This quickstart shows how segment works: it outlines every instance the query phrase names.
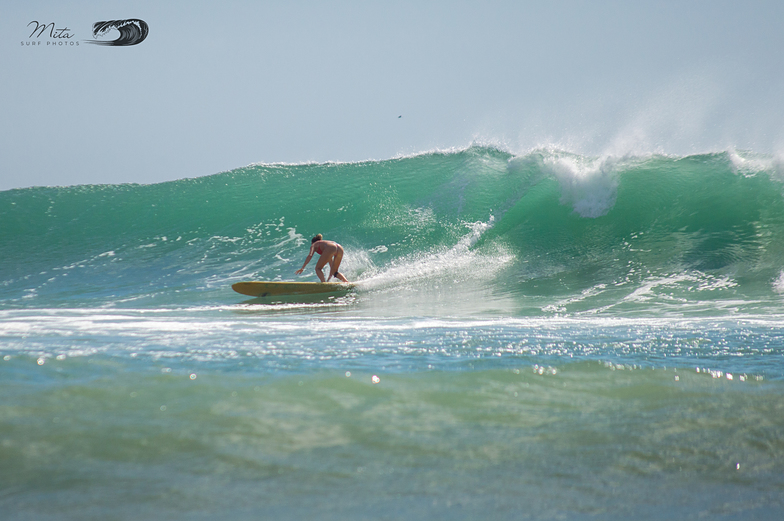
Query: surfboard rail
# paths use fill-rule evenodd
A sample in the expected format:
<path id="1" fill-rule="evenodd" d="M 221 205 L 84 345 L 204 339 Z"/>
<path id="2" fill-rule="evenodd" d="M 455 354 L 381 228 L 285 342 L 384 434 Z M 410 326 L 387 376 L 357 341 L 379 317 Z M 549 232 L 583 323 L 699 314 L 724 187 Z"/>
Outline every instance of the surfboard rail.
<path id="1" fill-rule="evenodd" d="M 351 283 L 335 282 L 300 282 L 278 281 L 246 281 L 233 284 L 232 289 L 236 292 L 245 295 L 255 297 L 294 295 L 326 293 L 343 292 L 351 290 L 355 285 Z"/>

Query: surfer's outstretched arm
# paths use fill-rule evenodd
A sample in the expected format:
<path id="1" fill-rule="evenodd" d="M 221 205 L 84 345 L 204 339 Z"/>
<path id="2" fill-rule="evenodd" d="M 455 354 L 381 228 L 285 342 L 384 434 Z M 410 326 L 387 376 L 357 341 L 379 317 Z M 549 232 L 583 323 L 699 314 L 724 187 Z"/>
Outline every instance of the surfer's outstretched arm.
<path id="1" fill-rule="evenodd" d="M 305 268 L 312 258 L 314 253 L 314 248 L 315 247 L 311 246 L 309 253 L 303 264 L 302 268 L 301 268 L 294 273 L 299 274 L 301 274 L 304 270 Z"/>

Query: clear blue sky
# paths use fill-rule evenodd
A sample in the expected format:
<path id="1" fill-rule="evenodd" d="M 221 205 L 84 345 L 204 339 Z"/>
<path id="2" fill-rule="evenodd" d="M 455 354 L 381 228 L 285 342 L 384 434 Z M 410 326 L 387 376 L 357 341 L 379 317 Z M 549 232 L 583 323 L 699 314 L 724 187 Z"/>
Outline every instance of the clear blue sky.
<path id="1" fill-rule="evenodd" d="M 547 144 L 592 155 L 656 152 L 680 154 L 738 148 L 773 154 L 784 152 L 784 1 L 672 1 L 642 2 L 616 1 L 350 2 L 262 1 L 178 2 L 89 0 L 4 2 L 0 17 L 0 190 L 25 186 L 132 182 L 147 183 L 207 175 L 258 162 L 350 161 L 386 158 L 440 148 L 463 147 L 473 142 L 495 144 L 518 154 Z M 76 41 L 90 40 L 93 21 L 140 18 L 150 27 L 148 39 L 134 47 L 74 46 L 27 46 L 32 19 L 68 28 Z"/>

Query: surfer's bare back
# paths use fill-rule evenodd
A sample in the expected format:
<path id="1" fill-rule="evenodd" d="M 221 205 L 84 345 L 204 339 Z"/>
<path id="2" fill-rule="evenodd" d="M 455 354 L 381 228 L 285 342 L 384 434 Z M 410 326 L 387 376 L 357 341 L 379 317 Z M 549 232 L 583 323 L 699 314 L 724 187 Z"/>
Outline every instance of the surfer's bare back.
<path id="1" fill-rule="evenodd" d="M 320 255 L 315 268 L 316 273 L 321 282 L 329 281 L 333 277 L 343 282 L 350 282 L 338 270 L 343 257 L 344 251 L 341 245 L 333 241 L 323 240 L 321 233 L 312 238 L 310 251 L 302 267 L 296 273 L 301 274 L 315 253 Z M 329 276 L 326 280 L 322 270 L 327 263 L 330 265 Z"/>

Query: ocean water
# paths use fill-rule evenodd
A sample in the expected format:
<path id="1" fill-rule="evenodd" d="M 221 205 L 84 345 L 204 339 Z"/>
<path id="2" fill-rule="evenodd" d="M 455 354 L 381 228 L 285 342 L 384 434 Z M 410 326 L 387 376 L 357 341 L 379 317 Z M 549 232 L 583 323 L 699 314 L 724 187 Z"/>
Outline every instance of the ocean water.
<path id="1" fill-rule="evenodd" d="M 159 184 L 47 187 L 0 191 L 0 517 L 5 520 L 90 519 L 780 519 L 784 511 L 784 165 L 774 157 L 743 151 L 674 156 L 587 157 L 549 148 L 518 155 L 493 147 L 475 147 L 360 163 L 254 165 L 206 177 Z M 302 277 L 296 276 L 316 232 L 341 243 L 346 251 L 341 271 L 357 285 L 349 294 L 253 299 L 232 292 L 230 284 L 243 280 L 316 280 L 313 260 Z"/>

